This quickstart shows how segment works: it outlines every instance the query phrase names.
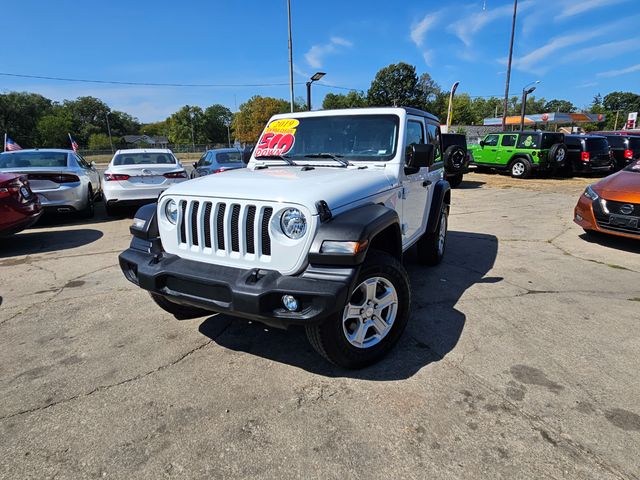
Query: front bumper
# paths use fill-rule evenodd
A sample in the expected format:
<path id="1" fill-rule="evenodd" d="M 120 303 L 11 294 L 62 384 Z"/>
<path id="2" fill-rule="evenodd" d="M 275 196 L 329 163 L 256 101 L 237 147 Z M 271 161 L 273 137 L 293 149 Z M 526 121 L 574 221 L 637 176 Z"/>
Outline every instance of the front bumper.
<path id="1" fill-rule="evenodd" d="M 66 209 L 67 208 L 79 211 L 86 207 L 87 196 L 82 184 L 78 182 L 70 185 L 62 185 L 58 188 L 54 189 L 33 189 L 33 191 L 38 197 L 42 206 L 48 210 Z"/>
<path id="2" fill-rule="evenodd" d="M 579 200 L 574 210 L 574 222 L 584 229 L 630 238 L 640 239 L 640 229 L 624 228 L 610 224 L 609 219 L 609 215 L 604 212 L 601 207 L 598 200 L 593 201 L 581 195 Z"/>
<path id="3" fill-rule="evenodd" d="M 127 279 L 144 289 L 165 296 L 173 302 L 258 321 L 277 328 L 285 328 L 291 325 L 308 325 L 321 322 L 328 316 L 341 310 L 346 303 L 358 272 L 358 267 L 308 267 L 303 273 L 293 276 L 282 275 L 277 271 L 257 269 L 248 270 L 209 264 L 188 260 L 162 252 L 159 239 L 149 242 L 134 237 L 131 247 L 119 256 L 119 263 Z M 287 311 L 283 306 L 281 297 L 286 294 L 295 296 L 300 306 L 296 312 Z"/>

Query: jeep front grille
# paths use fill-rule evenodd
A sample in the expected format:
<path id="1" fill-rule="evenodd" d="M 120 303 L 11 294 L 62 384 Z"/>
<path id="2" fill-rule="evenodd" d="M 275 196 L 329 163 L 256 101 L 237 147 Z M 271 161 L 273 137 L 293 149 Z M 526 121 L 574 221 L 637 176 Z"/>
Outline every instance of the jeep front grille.
<path id="1" fill-rule="evenodd" d="M 231 202 L 180 200 L 180 215 L 178 234 L 180 247 L 212 254 L 227 256 L 244 256 L 248 255 L 266 257 L 271 256 L 271 240 L 269 232 L 269 224 L 273 211 L 273 207 Z"/>

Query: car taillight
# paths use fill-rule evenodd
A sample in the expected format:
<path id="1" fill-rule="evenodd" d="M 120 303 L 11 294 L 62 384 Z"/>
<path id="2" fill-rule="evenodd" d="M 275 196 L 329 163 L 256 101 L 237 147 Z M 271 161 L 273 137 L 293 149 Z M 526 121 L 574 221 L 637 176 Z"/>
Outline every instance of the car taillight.
<path id="1" fill-rule="evenodd" d="M 131 177 L 130 176 L 125 174 L 119 174 L 105 173 L 104 176 L 105 181 L 122 181 L 127 180 Z"/>
<path id="2" fill-rule="evenodd" d="M 21 186 L 25 185 L 18 180 L 13 180 L 0 186 L 0 198 L 6 198 L 16 194 L 19 192 Z"/>
<path id="3" fill-rule="evenodd" d="M 633 151 L 629 149 L 626 149 L 624 152 L 624 158 L 627 159 L 633 159 Z"/>
<path id="4" fill-rule="evenodd" d="M 586 162 L 590 161 L 590 152 L 581 152 L 581 160 Z"/>
<path id="5" fill-rule="evenodd" d="M 183 178 L 187 178 L 186 172 L 184 171 L 178 171 L 180 172 L 175 172 L 165 173 L 164 176 L 166 178 L 172 179 Z"/>
<path id="6" fill-rule="evenodd" d="M 61 184 L 64 183 L 73 183 L 81 181 L 78 176 L 70 174 L 29 174 L 28 177 L 31 180 L 46 180 Z"/>
<path id="7" fill-rule="evenodd" d="M 220 169 L 216 169 L 212 171 L 214 172 L 211 172 L 215 174 L 223 172 L 227 169 L 222 168 Z"/>

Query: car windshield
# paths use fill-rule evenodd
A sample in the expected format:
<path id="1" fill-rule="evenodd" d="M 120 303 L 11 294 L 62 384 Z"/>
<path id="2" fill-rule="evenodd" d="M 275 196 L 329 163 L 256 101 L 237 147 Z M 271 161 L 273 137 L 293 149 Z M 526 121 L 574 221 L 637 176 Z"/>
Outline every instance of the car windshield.
<path id="1" fill-rule="evenodd" d="M 329 116 L 283 119 L 272 121 L 263 132 L 255 151 L 255 158 L 279 156 L 283 155 L 291 159 L 297 160 L 313 158 L 330 158 L 330 155 L 352 161 L 388 161 L 395 155 L 398 135 L 399 117 L 395 115 L 336 115 Z"/>
<path id="2" fill-rule="evenodd" d="M 540 135 L 535 133 L 528 134 L 530 133 L 523 133 L 525 134 L 520 134 L 518 142 L 518 148 L 526 148 L 535 149 L 539 148 Z"/>
<path id="3" fill-rule="evenodd" d="M 216 159 L 217 163 L 222 165 L 242 163 L 242 154 L 238 151 L 236 152 L 221 152 L 216 154 Z"/>
<path id="4" fill-rule="evenodd" d="M 113 166 L 133 165 L 176 164 L 176 161 L 172 154 L 168 153 L 125 153 L 127 152 L 116 155 L 113 161 Z"/>
<path id="5" fill-rule="evenodd" d="M 636 160 L 628 165 L 622 170 L 626 171 L 640 173 L 640 160 Z"/>
<path id="6" fill-rule="evenodd" d="M 5 153 L 0 154 L 0 168 L 23 168 L 36 167 L 63 168 L 67 167 L 67 152 L 54 152 L 34 151 L 32 152 L 27 152 Z"/>

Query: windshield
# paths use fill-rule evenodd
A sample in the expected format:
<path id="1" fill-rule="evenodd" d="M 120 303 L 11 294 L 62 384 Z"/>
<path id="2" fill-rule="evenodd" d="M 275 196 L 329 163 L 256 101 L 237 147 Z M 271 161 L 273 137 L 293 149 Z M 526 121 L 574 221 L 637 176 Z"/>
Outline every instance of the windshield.
<path id="1" fill-rule="evenodd" d="M 627 171 L 633 172 L 640 173 L 640 160 L 636 160 L 631 163 L 622 170 Z"/>
<path id="2" fill-rule="evenodd" d="M 266 128 L 259 141 L 255 151 L 255 158 L 285 155 L 294 160 L 300 160 L 321 154 L 329 154 L 352 161 L 388 161 L 396 154 L 399 119 L 396 115 L 342 115 L 332 116 L 283 119 L 272 121 Z"/>
<path id="3" fill-rule="evenodd" d="M 113 163 L 114 166 L 131 165 L 176 164 L 176 161 L 172 154 L 168 153 L 122 153 L 115 156 Z"/>
<path id="4" fill-rule="evenodd" d="M 242 163 L 242 154 L 238 151 L 236 152 L 226 152 L 216 153 L 216 159 L 217 163 L 222 165 L 231 164 Z"/>
<path id="5" fill-rule="evenodd" d="M 50 152 L 34 151 L 34 152 L 0 153 L 0 168 L 18 168 L 41 167 L 45 167 L 62 168 L 67 167 L 67 153 L 63 152 Z"/>

